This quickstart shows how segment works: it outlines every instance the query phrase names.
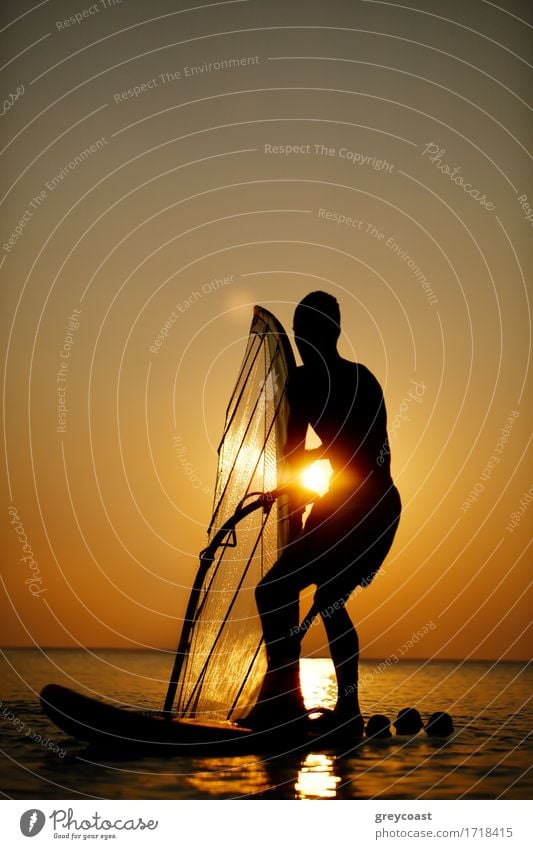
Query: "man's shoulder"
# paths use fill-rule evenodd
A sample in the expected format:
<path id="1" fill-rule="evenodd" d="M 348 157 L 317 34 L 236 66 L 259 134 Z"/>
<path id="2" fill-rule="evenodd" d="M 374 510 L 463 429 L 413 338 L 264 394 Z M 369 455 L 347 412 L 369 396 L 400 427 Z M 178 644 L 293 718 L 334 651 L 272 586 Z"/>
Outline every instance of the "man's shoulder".
<path id="1" fill-rule="evenodd" d="M 361 388 L 362 391 L 377 392 L 382 393 L 381 385 L 376 377 L 370 369 L 365 365 L 358 362 L 345 361 L 347 372 L 351 373 L 352 378 L 356 385 Z"/>
<path id="2" fill-rule="evenodd" d="M 379 382 L 375 376 L 368 367 L 361 363 L 342 358 L 337 367 L 337 374 L 356 384 L 361 383 L 366 386 L 371 386 L 381 388 Z M 288 380 L 289 389 L 296 392 L 309 386 L 314 384 L 316 380 L 316 376 L 307 366 L 301 365 L 294 368 L 291 373 Z"/>
<path id="3" fill-rule="evenodd" d="M 341 358 L 334 371 L 340 370 L 357 378 L 364 380 L 378 381 L 368 367 L 361 363 Z M 292 370 L 288 381 L 290 385 L 297 386 L 301 386 L 314 380 L 316 376 L 308 366 L 303 365 L 299 365 Z"/>
<path id="4" fill-rule="evenodd" d="M 376 381 L 375 377 L 368 367 L 362 363 L 348 360 L 342 359 L 342 364 L 346 371 L 351 372 L 355 376 L 363 380 L 369 380 Z"/>

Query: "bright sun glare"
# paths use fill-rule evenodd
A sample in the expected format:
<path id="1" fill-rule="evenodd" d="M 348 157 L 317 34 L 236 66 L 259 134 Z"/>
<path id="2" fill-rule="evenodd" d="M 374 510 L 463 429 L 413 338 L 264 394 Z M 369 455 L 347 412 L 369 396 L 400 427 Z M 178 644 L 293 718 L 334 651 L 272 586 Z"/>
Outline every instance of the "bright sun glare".
<path id="1" fill-rule="evenodd" d="M 301 474 L 301 479 L 304 486 L 322 496 L 329 490 L 330 479 L 333 472 L 330 461 L 326 460 L 318 460 L 309 465 Z"/>

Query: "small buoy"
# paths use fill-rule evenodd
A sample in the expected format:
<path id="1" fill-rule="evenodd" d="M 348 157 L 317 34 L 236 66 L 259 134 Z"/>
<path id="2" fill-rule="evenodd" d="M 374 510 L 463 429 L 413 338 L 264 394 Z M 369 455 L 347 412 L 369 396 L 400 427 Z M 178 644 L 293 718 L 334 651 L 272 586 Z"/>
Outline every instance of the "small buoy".
<path id="1" fill-rule="evenodd" d="M 428 735 L 431 736 L 445 737 L 450 735 L 454 730 L 453 720 L 449 714 L 445 712 L 436 712 L 431 715 L 426 726 L 425 730 Z"/>
<path id="2" fill-rule="evenodd" d="M 393 724 L 397 735 L 413 735 L 418 733 L 424 726 L 421 716 L 418 710 L 414 708 L 404 708 L 398 712 L 396 720 Z"/>
<path id="3" fill-rule="evenodd" d="M 386 716 L 378 714 L 375 714 L 369 718 L 366 726 L 365 733 L 368 738 L 377 739 L 384 739 L 392 736 L 390 729 L 390 722 Z"/>

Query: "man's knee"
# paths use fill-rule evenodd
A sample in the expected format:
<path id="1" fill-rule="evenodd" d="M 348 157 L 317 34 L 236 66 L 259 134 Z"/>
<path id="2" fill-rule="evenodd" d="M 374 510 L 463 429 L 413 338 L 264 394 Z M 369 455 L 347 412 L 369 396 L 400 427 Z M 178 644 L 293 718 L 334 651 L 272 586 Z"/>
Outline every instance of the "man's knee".
<path id="1" fill-rule="evenodd" d="M 318 610 L 322 619 L 326 620 L 341 614 L 345 609 L 345 605 L 350 595 L 350 592 L 342 591 L 338 592 L 326 586 L 318 588 L 314 596 L 314 603 Z"/>
<path id="2" fill-rule="evenodd" d="M 276 601 L 282 600 L 289 601 L 298 597 L 300 591 L 312 581 L 305 581 L 302 569 L 296 569 L 292 557 L 285 552 L 256 586 L 255 596 L 258 606 L 267 605 L 271 607 L 275 606 Z"/>

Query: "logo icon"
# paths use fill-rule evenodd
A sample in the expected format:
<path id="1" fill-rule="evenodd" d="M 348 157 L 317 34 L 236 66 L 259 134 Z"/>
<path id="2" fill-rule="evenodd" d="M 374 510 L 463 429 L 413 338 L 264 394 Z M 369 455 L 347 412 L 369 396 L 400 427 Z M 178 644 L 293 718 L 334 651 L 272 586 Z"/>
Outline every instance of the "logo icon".
<path id="1" fill-rule="evenodd" d="M 37 835 L 41 831 L 45 824 L 46 818 L 44 813 L 37 809 L 31 809 L 23 813 L 20 819 L 20 828 L 23 835 L 27 837 L 32 837 Z"/>

